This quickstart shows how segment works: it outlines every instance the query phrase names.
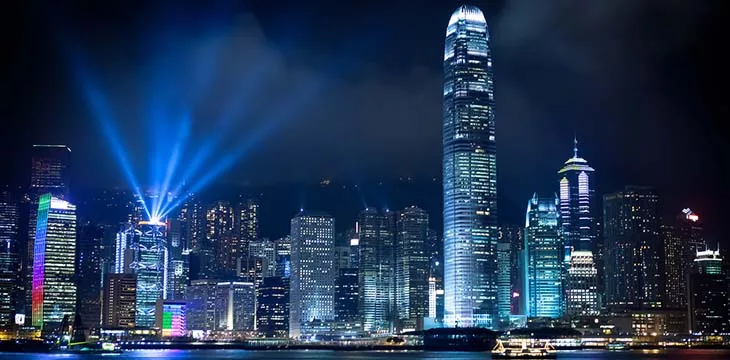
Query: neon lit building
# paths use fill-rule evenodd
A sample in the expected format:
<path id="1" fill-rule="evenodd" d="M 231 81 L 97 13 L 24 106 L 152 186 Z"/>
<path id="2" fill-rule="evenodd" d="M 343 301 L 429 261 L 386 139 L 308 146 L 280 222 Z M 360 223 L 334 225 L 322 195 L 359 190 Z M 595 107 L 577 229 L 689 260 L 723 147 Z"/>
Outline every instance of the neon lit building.
<path id="1" fill-rule="evenodd" d="M 596 239 L 594 212 L 595 201 L 594 197 L 593 180 L 594 169 L 588 165 L 586 160 L 578 156 L 577 140 L 574 139 L 573 157 L 567 160 L 562 168 L 558 171 L 559 181 L 559 191 L 560 227 L 565 249 L 564 258 L 566 271 L 565 284 L 566 296 L 565 300 L 566 312 L 570 315 L 593 315 L 598 314 L 600 307 L 598 300 L 598 270 L 595 263 L 599 249 Z M 581 251 L 579 255 L 573 256 L 573 251 Z"/>
<path id="2" fill-rule="evenodd" d="M 525 294 L 527 309 L 527 315 L 531 317 L 547 317 L 556 318 L 562 316 L 563 310 L 563 285 L 562 281 L 563 267 L 563 241 L 560 235 L 558 220 L 559 216 L 558 207 L 559 201 L 557 196 L 547 197 L 540 197 L 535 193 L 532 199 L 528 201 L 526 216 L 525 237 L 525 259 L 524 264 Z"/>
<path id="3" fill-rule="evenodd" d="M 76 207 L 67 201 L 54 197 L 49 192 L 39 198 L 36 233 L 34 244 L 33 271 L 32 304 L 32 325 L 41 328 L 49 325 L 54 326 L 60 324 L 66 316 L 72 318 L 75 313 L 77 291 L 75 280 L 76 232 Z"/>
<path id="4" fill-rule="evenodd" d="M 186 335 L 186 303 L 179 301 L 168 301 L 158 300 L 157 306 L 156 325 L 161 331 L 161 338 L 181 337 Z"/>
<path id="5" fill-rule="evenodd" d="M 316 320 L 334 320 L 335 316 L 334 307 L 335 282 L 334 265 L 334 236 L 335 222 L 333 217 L 327 214 L 321 213 L 300 212 L 291 221 L 291 262 L 290 295 L 289 336 L 295 338 L 306 335 L 302 330 L 306 323 Z"/>
<path id="6" fill-rule="evenodd" d="M 653 189 L 646 187 L 628 186 L 624 190 L 604 195 L 603 207 L 604 211 L 605 276 L 607 305 L 618 305 L 638 307 L 661 307 L 665 292 L 663 244 L 660 234 L 659 213 L 659 197 Z"/>
<path id="7" fill-rule="evenodd" d="M 678 215 L 672 223 L 662 226 L 662 233 L 664 244 L 664 259 L 666 286 L 666 306 L 674 308 L 687 308 L 687 285 L 689 276 L 696 268 L 695 256 L 697 251 L 704 250 L 706 246 L 702 232 L 702 224 L 698 215 L 688 208 L 684 208 Z"/>
<path id="8" fill-rule="evenodd" d="M 137 276 L 136 297 L 136 314 L 135 325 L 139 327 L 151 327 L 155 325 L 155 318 L 156 304 L 159 299 L 166 299 L 166 294 L 168 275 L 168 263 L 167 238 L 166 234 L 167 224 L 160 221 L 141 221 L 138 225 L 139 234 L 137 242 L 132 245 L 134 252 L 134 260 L 130 267 Z"/>
<path id="9" fill-rule="evenodd" d="M 497 250 L 498 224 L 497 217 L 496 132 L 494 106 L 494 88 L 490 47 L 490 38 L 485 18 L 480 8 L 464 5 L 454 11 L 447 26 L 444 54 L 443 123 L 443 156 L 445 299 L 445 324 L 451 327 L 492 326 L 497 314 Z"/>

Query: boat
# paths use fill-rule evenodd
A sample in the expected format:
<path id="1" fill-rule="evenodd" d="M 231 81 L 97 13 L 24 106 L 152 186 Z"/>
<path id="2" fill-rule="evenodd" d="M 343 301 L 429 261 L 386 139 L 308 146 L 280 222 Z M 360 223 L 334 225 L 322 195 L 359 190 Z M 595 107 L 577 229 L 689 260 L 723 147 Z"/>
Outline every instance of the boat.
<path id="1" fill-rule="evenodd" d="M 629 344 L 624 342 L 623 342 L 612 341 L 606 344 L 606 349 L 609 350 L 628 350 L 629 348 Z"/>
<path id="2" fill-rule="evenodd" d="M 544 347 L 528 347 L 527 340 L 522 340 L 521 347 L 505 347 L 501 340 L 497 339 L 497 343 L 491 353 L 493 359 L 519 359 L 523 358 L 544 359 L 557 359 L 557 352 L 555 348 L 546 341 Z"/>

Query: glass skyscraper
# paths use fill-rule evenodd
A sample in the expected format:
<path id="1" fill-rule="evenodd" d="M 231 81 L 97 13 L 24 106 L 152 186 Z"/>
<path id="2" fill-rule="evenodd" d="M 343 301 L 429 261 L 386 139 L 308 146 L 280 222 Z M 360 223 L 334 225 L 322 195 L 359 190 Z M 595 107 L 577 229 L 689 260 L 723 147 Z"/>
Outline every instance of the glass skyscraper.
<path id="1" fill-rule="evenodd" d="M 75 280 L 76 234 L 76 206 L 66 201 L 55 197 L 48 193 L 40 196 L 38 205 L 36 234 L 34 245 L 32 288 L 32 325 L 41 328 L 48 325 L 56 326 L 61 323 L 65 316 L 73 317 L 76 310 L 76 300 L 77 292 Z"/>
<path id="2" fill-rule="evenodd" d="M 597 295 L 598 274 L 595 264 L 595 254 L 598 253 L 594 215 L 595 202 L 594 198 L 593 177 L 594 169 L 588 165 L 586 160 L 578 156 L 577 142 L 574 138 L 573 157 L 569 158 L 558 172 L 559 180 L 559 192 L 560 226 L 565 248 L 564 258 L 565 264 L 566 312 L 571 315 L 590 315 L 597 314 L 600 308 Z"/>
<path id="3" fill-rule="evenodd" d="M 445 321 L 447 326 L 492 326 L 497 314 L 497 240 L 498 236 L 497 207 L 496 148 L 492 63 L 489 45 L 490 39 L 485 18 L 481 10 L 473 6 L 463 5 L 452 14 L 446 32 L 444 59 L 443 122 L 442 134 L 443 156 L 444 223 Z"/>
<path id="4" fill-rule="evenodd" d="M 395 301 L 394 242 L 395 222 L 393 214 L 388 211 L 379 212 L 376 208 L 369 207 L 362 211 L 359 216 L 357 233 L 359 241 L 360 258 L 359 263 L 359 309 L 362 315 L 363 330 L 373 332 L 390 332 L 392 328 L 395 312 Z"/>
<path id="5" fill-rule="evenodd" d="M 395 265 L 396 287 L 395 300 L 399 323 L 398 330 L 403 331 L 407 329 L 416 330 L 423 330 L 423 319 L 428 316 L 428 295 L 429 259 L 426 246 L 429 221 L 428 213 L 418 207 L 412 206 L 398 212 L 396 223 L 397 227 L 395 249 L 396 260 Z"/>
<path id="6" fill-rule="evenodd" d="M 527 309 L 527 315 L 533 317 L 549 317 L 556 318 L 561 316 L 563 311 L 563 288 L 562 283 L 563 263 L 563 242 L 560 236 L 558 221 L 558 200 L 556 196 L 548 197 L 539 197 L 535 193 L 533 198 L 528 201 L 525 230 L 525 259 L 524 263 L 525 294 Z"/>
<path id="7" fill-rule="evenodd" d="M 19 226 L 20 217 L 18 203 L 9 190 L 0 191 L 0 329 L 9 327 L 12 323 L 12 317 L 16 309 L 16 301 L 18 300 L 19 270 L 18 246 Z"/>
<path id="8" fill-rule="evenodd" d="M 167 287 L 169 255 L 167 249 L 167 224 L 163 222 L 141 221 L 138 227 L 139 231 L 138 242 L 132 245 L 135 251 L 134 260 L 131 266 L 137 276 L 136 297 L 136 312 L 135 325 L 141 327 L 151 327 L 155 325 L 156 318 L 155 312 L 158 299 L 166 299 L 166 291 Z"/>
<path id="9" fill-rule="evenodd" d="M 289 336 L 295 338 L 307 334 L 302 331 L 303 324 L 316 320 L 334 320 L 335 316 L 334 307 L 335 283 L 334 264 L 334 242 L 335 222 L 332 216 L 321 213 L 301 212 L 291 220 L 291 262 Z"/>
<path id="10" fill-rule="evenodd" d="M 687 304 L 687 290 L 688 278 L 696 266 L 695 257 L 697 251 L 705 250 L 706 245 L 703 236 L 702 225 L 699 215 L 688 208 L 684 208 L 672 223 L 662 226 L 662 231 L 664 246 L 664 259 L 666 286 L 666 293 L 665 306 L 673 308 L 685 308 Z"/>

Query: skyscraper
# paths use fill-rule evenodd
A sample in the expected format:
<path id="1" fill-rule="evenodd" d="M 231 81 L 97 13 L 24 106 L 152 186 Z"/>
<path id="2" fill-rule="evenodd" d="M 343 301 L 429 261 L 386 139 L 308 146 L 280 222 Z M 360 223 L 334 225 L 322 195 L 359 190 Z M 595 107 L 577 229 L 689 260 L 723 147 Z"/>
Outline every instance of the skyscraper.
<path id="1" fill-rule="evenodd" d="M 24 242 L 24 255 L 21 259 L 25 270 L 26 310 L 26 320 L 31 319 L 32 315 L 30 309 L 32 300 L 31 295 L 34 260 L 34 242 L 36 234 L 38 206 L 40 195 L 48 193 L 59 199 L 68 199 L 69 193 L 69 168 L 71 149 L 64 145 L 33 145 L 31 163 L 31 176 L 29 190 L 30 200 L 29 204 L 27 241 Z"/>
<path id="2" fill-rule="evenodd" d="M 168 275 L 168 264 L 169 256 L 167 248 L 167 223 L 159 221 L 140 221 L 138 227 L 139 231 L 138 242 L 132 245 L 135 251 L 134 260 L 131 266 L 137 277 L 136 292 L 136 312 L 135 325 L 141 327 L 153 327 L 156 319 L 155 313 L 158 299 L 166 299 L 166 294 Z"/>
<path id="3" fill-rule="evenodd" d="M 510 315 L 525 315 L 525 308 L 523 299 L 525 282 L 524 277 L 523 265 L 524 261 L 524 227 L 512 224 L 505 224 L 500 227 L 500 244 L 505 243 L 510 244 L 509 250 L 510 264 L 509 274 L 510 278 Z M 500 272 L 500 275 L 505 275 Z"/>
<path id="4" fill-rule="evenodd" d="M 256 311 L 257 329 L 262 336 L 271 337 L 285 337 L 288 335 L 289 299 L 289 279 L 276 276 L 264 278 L 257 294 L 257 307 Z"/>
<path id="5" fill-rule="evenodd" d="M 13 323 L 13 315 L 16 309 L 18 298 L 19 283 L 20 279 L 19 272 L 19 248 L 18 244 L 20 215 L 19 212 L 19 206 L 11 192 L 7 190 L 0 190 L 0 329 L 8 327 Z"/>
<path id="6" fill-rule="evenodd" d="M 240 251 L 237 237 L 234 236 L 234 218 L 233 209 L 228 202 L 222 201 L 218 201 L 209 207 L 206 214 L 206 227 L 207 238 L 205 250 L 211 251 L 213 255 L 212 259 L 212 263 L 206 264 L 209 266 L 208 271 L 213 274 L 229 277 L 235 275 L 238 271 L 239 255 Z"/>
<path id="7" fill-rule="evenodd" d="M 558 172 L 559 179 L 560 219 L 561 236 L 564 242 L 565 251 L 564 255 L 565 267 L 566 312 L 571 315 L 593 315 L 598 313 L 600 309 L 597 299 L 598 272 L 595 263 L 587 263 L 594 260 L 597 250 L 594 211 L 595 202 L 594 195 L 593 177 L 594 169 L 588 165 L 586 160 L 578 156 L 577 140 L 574 139 L 573 157 L 569 158 Z M 579 255 L 573 256 L 573 251 L 581 251 Z"/>
<path id="8" fill-rule="evenodd" d="M 730 296 L 730 289 L 726 275 L 722 270 L 722 260 L 718 250 L 709 250 L 697 251 L 695 261 L 696 265 L 689 279 L 689 310 L 691 330 L 692 333 L 707 335 L 716 335 L 730 332 L 730 304 L 728 300 Z"/>
<path id="9" fill-rule="evenodd" d="M 395 296 L 397 313 L 399 324 L 398 330 L 412 329 L 417 330 L 423 330 L 423 319 L 428 316 L 428 299 L 429 259 L 427 246 L 429 219 L 428 215 L 424 210 L 417 207 L 412 206 L 397 212 L 397 222 L 395 250 L 395 260 L 396 292 Z"/>
<path id="10" fill-rule="evenodd" d="M 443 133 L 444 248 L 445 278 L 445 321 L 448 326 L 467 327 L 477 325 L 492 326 L 497 313 L 497 209 L 496 142 L 494 107 L 494 88 L 490 47 L 490 39 L 485 18 L 481 10 L 473 6 L 463 5 L 453 12 L 447 27 L 444 58 Z"/>
<path id="11" fill-rule="evenodd" d="M 124 274 L 110 273 L 106 275 L 103 290 L 102 315 L 102 322 L 103 326 L 113 328 L 134 327 L 136 315 L 136 288 L 137 282 L 136 275 L 132 274 Z"/>
<path id="12" fill-rule="evenodd" d="M 78 295 L 77 298 L 77 311 L 81 318 L 82 325 L 86 328 L 97 328 L 101 323 L 101 291 L 102 283 L 101 254 L 103 243 L 104 230 L 102 227 L 92 223 L 84 223 L 79 226 L 76 256 L 76 264 Z"/>
<path id="13" fill-rule="evenodd" d="M 395 314 L 395 303 L 394 240 L 395 224 L 393 214 L 388 211 L 380 212 L 374 208 L 370 207 L 361 212 L 358 219 L 358 237 L 360 253 L 359 264 L 359 309 L 362 315 L 363 327 L 364 331 L 379 332 L 388 332 L 392 330 Z"/>
<path id="14" fill-rule="evenodd" d="M 699 216 L 690 209 L 685 207 L 672 223 L 662 226 L 662 233 L 664 244 L 664 257 L 666 288 L 666 306 L 673 308 L 685 308 L 687 304 L 687 285 L 689 276 L 695 269 L 695 256 L 697 251 L 705 250 L 706 245 L 702 233 L 702 226 Z"/>
<path id="15" fill-rule="evenodd" d="M 247 259 L 248 257 L 249 244 L 259 239 L 259 203 L 257 199 L 248 197 L 241 196 L 235 211 L 234 226 L 235 232 L 240 250 L 239 252 L 242 259 Z"/>
<path id="16" fill-rule="evenodd" d="M 604 216 L 605 268 L 606 296 L 608 305 L 618 305 L 634 307 L 650 307 L 661 306 L 664 296 L 663 245 L 659 232 L 660 227 L 658 209 L 659 197 L 653 189 L 645 187 L 627 186 L 624 190 L 604 195 Z"/>
<path id="17" fill-rule="evenodd" d="M 53 326 L 61 323 L 65 316 L 71 317 L 75 316 L 77 291 L 75 280 L 76 224 L 76 207 L 67 201 L 54 197 L 49 193 L 40 196 L 38 205 L 36 235 L 34 245 L 32 300 L 32 325 L 38 327 Z"/>
<path id="18" fill-rule="evenodd" d="M 300 212 L 291 221 L 291 267 L 290 292 L 289 336 L 295 338 L 305 334 L 301 333 L 302 324 L 316 320 L 334 320 L 334 305 L 335 278 L 334 269 L 334 244 L 335 222 L 333 217 L 325 213 Z"/>
<path id="19" fill-rule="evenodd" d="M 563 266 L 563 241 L 560 235 L 558 220 L 559 216 L 557 196 L 551 196 L 539 197 L 536 193 L 528 202 L 526 216 L 525 237 L 525 259 L 524 263 L 525 294 L 528 316 L 537 317 L 549 317 L 556 318 L 561 316 L 563 311 L 563 286 L 562 282 Z"/>
<path id="20" fill-rule="evenodd" d="M 216 284 L 215 304 L 216 322 L 217 329 L 239 331 L 252 331 L 255 327 L 255 315 L 256 307 L 255 286 L 253 282 L 220 282 Z"/>

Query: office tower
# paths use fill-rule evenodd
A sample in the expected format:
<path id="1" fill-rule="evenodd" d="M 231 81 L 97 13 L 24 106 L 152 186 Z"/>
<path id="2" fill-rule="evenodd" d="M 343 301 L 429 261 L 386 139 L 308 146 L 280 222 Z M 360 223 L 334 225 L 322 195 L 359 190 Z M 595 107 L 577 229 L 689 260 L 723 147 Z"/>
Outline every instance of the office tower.
<path id="1" fill-rule="evenodd" d="M 212 251 L 214 261 L 207 264 L 207 273 L 222 275 L 225 277 L 230 277 L 236 274 L 240 251 L 238 244 L 238 240 L 234 235 L 234 218 L 233 209 L 228 202 L 222 201 L 218 201 L 208 208 L 206 214 L 206 245 L 204 250 Z"/>
<path id="2" fill-rule="evenodd" d="M 67 201 L 54 197 L 49 192 L 40 196 L 38 205 L 36 235 L 34 243 L 32 301 L 32 325 L 41 328 L 48 326 L 58 326 L 65 316 L 75 316 L 77 291 L 75 282 L 76 224 L 76 207 Z"/>
<path id="3" fill-rule="evenodd" d="M 134 260 L 134 251 L 133 246 L 138 240 L 140 233 L 132 224 L 122 224 L 119 231 L 115 234 L 114 261 L 112 272 L 117 274 L 126 273 L 130 273 L 133 271 L 131 265 Z"/>
<path id="4" fill-rule="evenodd" d="M 78 233 L 78 238 L 76 250 L 77 294 L 77 302 L 76 306 L 78 315 L 80 316 L 83 327 L 88 328 L 97 328 L 101 323 L 101 302 L 103 278 L 102 279 L 101 256 L 103 244 L 104 232 L 104 228 L 98 225 L 91 223 L 84 223 L 79 226 Z"/>
<path id="5" fill-rule="evenodd" d="M 527 308 L 527 315 L 533 317 L 546 317 L 557 318 L 563 315 L 563 289 L 562 278 L 564 261 L 563 254 L 563 241 L 560 234 L 558 205 L 559 201 L 557 196 L 538 196 L 536 192 L 528 202 L 526 215 L 525 236 L 525 258 L 524 262 L 525 296 Z"/>
<path id="6" fill-rule="evenodd" d="M 363 329 L 370 332 L 391 332 L 395 315 L 395 302 L 394 241 L 395 223 L 393 214 L 388 211 L 380 212 L 374 208 L 367 208 L 360 213 L 358 221 L 360 258 L 359 271 L 359 286 L 360 290 L 359 303 L 359 308 L 362 315 Z"/>
<path id="7" fill-rule="evenodd" d="M 333 252 L 335 223 L 333 217 L 327 214 L 310 212 L 300 212 L 291 221 L 291 267 L 290 292 L 289 337 L 297 338 L 302 334 L 301 330 L 302 324 L 316 320 L 334 320 L 334 289 L 335 281 Z"/>
<path id="8" fill-rule="evenodd" d="M 206 212 L 201 203 L 194 194 L 190 194 L 188 198 L 181 207 L 180 214 L 184 219 L 185 232 L 187 235 L 187 247 L 192 251 L 199 251 L 204 242 L 206 237 L 205 234 Z"/>
<path id="9" fill-rule="evenodd" d="M 18 243 L 20 218 L 19 207 L 12 193 L 8 189 L 0 190 L 0 329 L 7 328 L 13 324 L 13 317 L 20 300 L 19 296 L 20 290 L 19 285 L 20 277 L 19 248 Z"/>
<path id="10" fill-rule="evenodd" d="M 703 335 L 716 335 L 730 332 L 730 304 L 728 300 L 730 296 L 730 289 L 726 275 L 722 270 L 722 261 L 719 250 L 705 250 L 696 252 L 695 265 L 693 272 L 690 276 L 689 287 L 689 310 L 691 329 L 691 333 Z"/>
<path id="11" fill-rule="evenodd" d="M 169 261 L 167 299 L 183 299 L 185 295 L 185 288 L 189 279 L 189 255 L 190 251 L 186 245 L 185 221 L 183 216 L 178 216 L 170 219 L 170 230 L 168 233 L 168 243 Z"/>
<path id="12" fill-rule="evenodd" d="M 506 224 L 499 227 L 499 243 L 509 243 L 509 256 L 510 310 L 510 315 L 525 315 L 525 307 L 523 303 L 523 296 L 525 283 L 524 278 L 523 264 L 524 258 L 524 245 L 523 230 L 522 226 Z M 502 271 L 500 269 L 500 276 L 503 276 Z"/>
<path id="13" fill-rule="evenodd" d="M 577 250 L 573 249 L 568 260 L 567 279 L 565 293 L 565 310 L 567 314 L 583 316 L 590 315 L 598 315 L 600 310 L 597 285 L 596 280 L 598 276 L 594 258 L 594 252 L 587 250 Z"/>
<path id="14" fill-rule="evenodd" d="M 186 288 L 186 294 L 185 298 L 187 303 L 186 316 L 187 328 L 190 330 L 214 330 L 217 328 L 216 319 L 217 308 L 216 307 L 217 281 L 205 279 L 193 280 L 190 285 Z"/>
<path id="15" fill-rule="evenodd" d="M 624 190 L 604 195 L 603 208 L 604 212 L 605 274 L 607 304 L 637 307 L 650 307 L 661 306 L 664 295 L 663 246 L 659 233 L 658 196 L 653 189 L 645 187 L 627 186 Z"/>
<path id="16" fill-rule="evenodd" d="M 446 325 L 451 327 L 492 326 L 497 313 L 497 207 L 496 142 L 494 106 L 494 88 L 490 47 L 490 39 L 485 18 L 481 10 L 473 6 L 463 5 L 452 14 L 446 32 L 444 61 L 443 132 L 444 249 Z"/>
<path id="17" fill-rule="evenodd" d="M 156 316 L 156 326 L 161 332 L 160 334 L 162 338 L 182 337 L 186 335 L 186 303 L 183 301 L 176 301 L 166 300 L 164 301 L 160 299 L 157 303 Z"/>
<path id="18" fill-rule="evenodd" d="M 113 273 L 106 274 L 103 290 L 102 315 L 102 323 L 104 327 L 111 328 L 123 328 L 134 327 L 136 315 L 136 290 L 137 282 L 136 275 L 133 274 Z"/>
<path id="19" fill-rule="evenodd" d="M 135 325 L 139 327 L 151 327 L 155 325 L 155 312 L 158 299 L 166 299 L 166 294 L 168 275 L 168 265 L 169 255 L 167 247 L 167 223 L 159 221 L 141 221 L 138 225 L 139 235 L 136 243 L 132 245 L 134 252 L 134 260 L 130 267 L 137 276 L 136 293 L 136 312 Z"/>
<path id="20" fill-rule="evenodd" d="M 274 277 L 276 273 L 276 245 L 273 241 L 263 238 L 249 243 L 248 258 L 247 262 L 249 270 L 253 270 L 255 272 L 255 276 L 258 280 L 259 283 L 263 277 Z M 258 263 L 261 269 L 257 269 L 256 263 Z"/>
<path id="21" fill-rule="evenodd" d="M 672 308 L 687 308 L 687 284 L 689 276 L 694 270 L 694 259 L 697 251 L 704 250 L 706 246 L 702 233 L 702 226 L 699 216 L 690 209 L 685 207 L 671 223 L 661 227 L 664 244 L 664 257 L 666 288 L 666 306 Z"/>
<path id="22" fill-rule="evenodd" d="M 243 196 L 240 196 L 236 209 L 234 222 L 235 234 L 238 240 L 240 251 L 240 256 L 244 259 L 248 259 L 248 252 L 250 243 L 259 239 L 259 201 L 256 199 Z"/>
<path id="23" fill-rule="evenodd" d="M 215 304 L 216 320 L 217 329 L 239 331 L 251 331 L 255 329 L 255 317 L 256 305 L 255 286 L 253 282 L 220 282 L 216 284 Z"/>
<path id="24" fill-rule="evenodd" d="M 399 324 L 398 329 L 403 330 L 407 329 L 418 330 L 423 330 L 423 319 L 428 316 L 428 291 L 429 267 L 429 256 L 427 247 L 429 219 L 428 214 L 423 210 L 415 206 L 411 206 L 399 211 L 396 216 L 395 270 L 396 282 L 396 291 L 395 295 L 397 315 Z"/>
<path id="25" fill-rule="evenodd" d="M 578 156 L 577 140 L 574 139 L 573 157 L 569 158 L 558 172 L 559 182 L 559 191 L 560 227 L 565 249 L 564 255 L 565 267 L 565 285 L 566 296 L 565 300 L 566 312 L 570 315 L 593 315 L 598 314 L 600 307 L 598 301 L 598 271 L 594 263 L 586 262 L 597 260 L 595 254 L 598 254 L 594 214 L 595 201 L 593 179 L 594 169 L 588 165 L 586 160 Z M 573 256 L 573 251 L 580 251 L 581 253 Z"/>
<path id="26" fill-rule="evenodd" d="M 258 290 L 256 316 L 258 333 L 266 337 L 287 337 L 289 323 L 288 319 L 289 315 L 289 284 L 288 279 L 277 276 L 264 278 L 261 285 Z"/>
<path id="27" fill-rule="evenodd" d="M 69 168 L 71 150 L 66 145 L 33 145 L 31 159 L 31 176 L 29 190 L 28 233 L 23 248 L 24 256 L 21 258 L 25 272 L 25 309 L 26 319 L 32 318 L 31 306 L 32 282 L 34 261 L 33 256 L 37 224 L 37 213 L 40 195 L 48 193 L 59 199 L 68 199 L 69 193 Z"/>
<path id="28" fill-rule="evenodd" d="M 359 317 L 359 284 L 358 286 L 359 278 L 358 269 L 353 267 L 342 267 L 337 270 L 338 274 L 335 284 L 335 298 L 334 303 L 335 319 L 339 321 L 356 321 Z"/>
<path id="29" fill-rule="evenodd" d="M 291 236 L 287 236 L 279 239 L 275 241 L 276 255 L 276 276 L 286 278 L 290 278 L 291 262 Z"/>

